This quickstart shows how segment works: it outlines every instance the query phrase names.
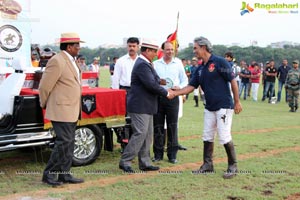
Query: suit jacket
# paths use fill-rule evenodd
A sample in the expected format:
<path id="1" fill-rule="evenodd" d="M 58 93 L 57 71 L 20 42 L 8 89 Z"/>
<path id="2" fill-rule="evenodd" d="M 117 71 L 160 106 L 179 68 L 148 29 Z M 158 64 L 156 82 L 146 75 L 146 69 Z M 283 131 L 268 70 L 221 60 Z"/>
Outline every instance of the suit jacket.
<path id="1" fill-rule="evenodd" d="M 132 113 L 149 114 L 156 114 L 158 110 L 158 97 L 159 95 L 163 96 L 167 96 L 168 92 L 164 88 L 159 85 L 160 79 L 156 72 L 150 63 L 143 59 L 144 58 L 139 57 L 136 61 L 132 71 L 131 80 L 131 89 L 128 95 L 127 110 Z"/>
<path id="2" fill-rule="evenodd" d="M 46 113 L 45 117 L 50 120 L 54 121 L 63 122 L 75 122 L 78 120 L 81 108 L 80 104 L 81 100 L 81 87 L 79 78 L 77 73 L 73 65 L 68 56 L 64 52 L 60 52 L 49 60 L 46 67 L 41 79 L 39 87 L 40 105 L 42 108 L 46 108 Z"/>

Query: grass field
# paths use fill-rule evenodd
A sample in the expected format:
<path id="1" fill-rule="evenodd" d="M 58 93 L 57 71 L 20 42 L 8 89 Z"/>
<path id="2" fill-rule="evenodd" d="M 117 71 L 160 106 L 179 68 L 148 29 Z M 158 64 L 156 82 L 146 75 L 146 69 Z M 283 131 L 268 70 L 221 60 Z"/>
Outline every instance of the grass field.
<path id="1" fill-rule="evenodd" d="M 189 199 L 233 199 L 300 199 L 300 114 L 288 112 L 289 108 L 285 102 L 277 104 L 271 104 L 259 101 L 254 103 L 251 99 L 241 100 L 244 112 L 234 116 L 232 130 L 234 143 L 236 148 L 240 173 L 232 180 L 223 180 L 222 175 L 227 166 L 225 150 L 218 142 L 218 137 L 215 141 L 214 162 L 216 173 L 208 175 L 195 175 L 191 171 L 198 169 L 202 162 L 202 146 L 201 134 L 203 126 L 203 105 L 195 109 L 192 94 L 184 105 L 184 113 L 179 123 L 179 140 L 182 145 L 188 147 L 188 151 L 179 151 L 178 156 L 179 163 L 175 165 L 168 163 L 166 158 L 157 164 L 162 168 L 159 172 L 128 174 L 124 174 L 117 168 L 120 156 L 120 147 L 116 143 L 114 152 L 102 152 L 96 162 L 88 166 L 72 168 L 72 172 L 78 177 L 84 178 L 86 182 L 78 185 L 65 185 L 59 188 L 53 188 L 41 183 L 41 174 L 50 153 L 46 148 L 41 151 L 29 152 L 16 151 L 0 153 L 0 199 L 21 199 L 28 196 L 34 199 L 103 199 L 107 200 L 116 199 L 155 199 L 160 200 Z M 109 87 L 109 76 L 108 69 L 101 69 L 100 87 Z M 133 161 L 133 168 L 138 169 L 137 159 Z M 259 100 L 262 96 L 260 85 Z"/>

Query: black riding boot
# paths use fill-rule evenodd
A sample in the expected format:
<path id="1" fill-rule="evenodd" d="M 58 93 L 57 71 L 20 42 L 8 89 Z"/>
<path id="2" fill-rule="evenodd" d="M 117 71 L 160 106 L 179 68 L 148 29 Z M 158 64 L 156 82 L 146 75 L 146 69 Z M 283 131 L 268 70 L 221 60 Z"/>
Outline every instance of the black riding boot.
<path id="1" fill-rule="evenodd" d="M 204 141 L 204 146 L 203 159 L 203 163 L 199 170 L 196 171 L 196 173 L 210 173 L 214 172 L 213 161 L 212 159 L 213 155 L 214 143 L 212 142 Z"/>
<path id="2" fill-rule="evenodd" d="M 198 104 L 199 100 L 198 96 L 194 96 L 195 103 L 195 107 L 196 107 L 200 106 Z"/>
<path id="3" fill-rule="evenodd" d="M 228 160 L 228 168 L 226 172 L 224 173 L 223 177 L 224 179 L 228 179 L 232 178 L 238 173 L 237 164 L 236 155 L 233 142 L 231 141 L 226 144 L 224 144 L 225 149 L 227 154 Z"/>

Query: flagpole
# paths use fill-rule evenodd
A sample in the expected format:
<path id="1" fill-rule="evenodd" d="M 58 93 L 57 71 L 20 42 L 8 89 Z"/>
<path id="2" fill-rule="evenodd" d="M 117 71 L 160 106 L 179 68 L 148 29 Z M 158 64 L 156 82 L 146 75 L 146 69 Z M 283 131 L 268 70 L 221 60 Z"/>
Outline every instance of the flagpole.
<path id="1" fill-rule="evenodd" d="M 179 17 L 179 10 L 178 12 L 177 19 L 176 30 L 178 30 Z"/>
<path id="2" fill-rule="evenodd" d="M 177 16 L 176 31 L 175 46 L 174 46 L 175 48 L 175 52 L 174 57 L 178 56 L 176 55 L 178 52 L 178 48 L 177 50 L 178 46 L 178 40 L 177 39 L 178 35 L 178 31 L 179 17 L 179 10 Z"/>

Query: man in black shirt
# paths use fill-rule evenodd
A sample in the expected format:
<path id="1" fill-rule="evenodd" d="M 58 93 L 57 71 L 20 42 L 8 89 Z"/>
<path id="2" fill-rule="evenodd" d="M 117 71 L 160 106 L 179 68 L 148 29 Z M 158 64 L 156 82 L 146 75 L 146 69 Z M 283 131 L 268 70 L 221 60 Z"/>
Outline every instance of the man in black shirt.
<path id="1" fill-rule="evenodd" d="M 266 68 L 266 81 L 265 90 L 263 96 L 262 101 L 264 101 L 266 97 L 269 90 L 270 90 L 269 101 L 267 102 L 271 103 L 271 98 L 272 98 L 274 93 L 275 83 L 277 72 L 276 68 L 275 67 L 274 68 L 275 64 L 274 60 L 271 60 L 270 63 L 270 67 L 268 68 Z"/>
<path id="2" fill-rule="evenodd" d="M 280 102 L 281 98 L 281 95 L 282 87 L 285 86 L 285 82 L 288 72 L 291 68 L 292 67 L 288 66 L 288 62 L 287 59 L 283 59 L 282 64 L 279 68 L 277 73 L 278 83 L 278 89 L 277 98 L 277 102 Z M 287 92 L 285 89 L 286 99 L 286 103 L 287 101 Z"/>
<path id="3" fill-rule="evenodd" d="M 250 80 L 251 73 L 248 68 L 247 64 L 243 64 L 243 68 L 244 67 L 240 74 L 241 80 L 241 85 L 239 89 L 239 97 L 240 97 L 244 89 L 244 95 L 243 99 L 246 100 L 247 96 L 248 88 L 250 83 L 249 78 Z"/>

